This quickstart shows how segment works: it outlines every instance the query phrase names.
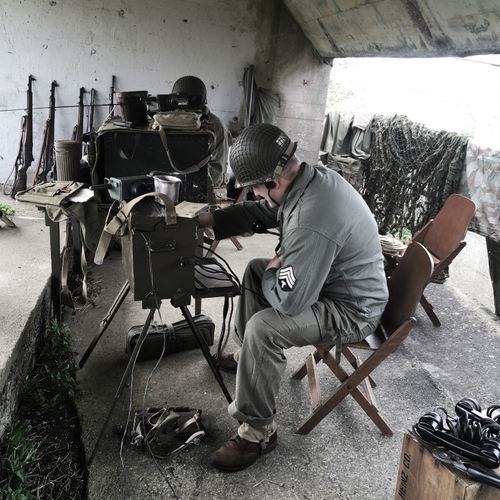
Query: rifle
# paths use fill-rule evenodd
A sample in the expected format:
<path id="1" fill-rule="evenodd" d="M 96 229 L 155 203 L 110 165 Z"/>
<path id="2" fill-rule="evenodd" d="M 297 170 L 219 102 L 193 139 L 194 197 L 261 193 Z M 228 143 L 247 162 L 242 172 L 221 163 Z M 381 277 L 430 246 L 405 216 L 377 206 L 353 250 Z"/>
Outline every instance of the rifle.
<path id="1" fill-rule="evenodd" d="M 45 122 L 40 153 L 38 161 L 36 167 L 32 183 L 32 188 L 36 183 L 42 182 L 41 175 L 41 168 L 44 161 L 44 154 L 46 149 L 49 120 L 46 120 Z M 43 167 L 42 170 L 43 172 Z"/>
<path id="2" fill-rule="evenodd" d="M 48 174 L 54 169 L 54 139 L 55 117 L 55 89 L 58 85 L 54 79 L 51 84 L 49 103 L 49 116 L 45 123 L 39 160 L 35 172 L 32 186 L 37 183 L 46 181 Z"/>
<path id="3" fill-rule="evenodd" d="M 14 172 L 14 176 L 13 187 L 10 193 L 9 193 L 12 198 L 14 198 L 14 187 L 16 183 L 16 179 L 18 175 L 18 171 L 22 168 L 23 164 L 23 146 L 27 116 L 23 115 L 21 119 L 21 131 L 17 155 L 15 160 L 14 165 L 9 175 L 4 182 L 3 185 L 2 191 L 4 195 L 7 195 L 6 187 L 9 180 Z"/>
<path id="4" fill-rule="evenodd" d="M 31 74 L 28 78 L 27 101 L 27 113 L 23 122 L 21 156 L 18 154 L 14 165 L 15 173 L 13 188 L 11 193 L 11 197 L 14 198 L 16 193 L 27 188 L 27 171 L 34 159 L 33 154 L 33 106 L 32 83 L 35 79 Z"/>
<path id="5" fill-rule="evenodd" d="M 114 105 L 114 94 L 115 88 L 114 90 L 115 84 L 116 75 L 112 75 L 112 80 L 110 89 L 109 94 L 109 103 L 110 101 L 109 108 L 109 113 L 110 115 L 113 111 Z"/>
<path id="6" fill-rule="evenodd" d="M 82 141 L 83 127 L 84 111 L 83 96 L 86 91 L 84 87 L 81 87 L 79 92 L 78 113 L 78 122 L 73 129 L 72 139 L 81 143 Z"/>
<path id="7" fill-rule="evenodd" d="M 91 88 L 90 95 L 90 108 L 89 112 L 88 121 L 87 131 L 90 132 L 94 129 L 93 125 L 94 117 L 95 101 L 96 91 L 94 88 Z"/>
<path id="8" fill-rule="evenodd" d="M 84 147 L 84 154 L 88 154 L 88 144 L 91 139 L 94 128 L 93 126 L 94 118 L 94 112 L 96 104 L 95 103 L 96 90 L 93 88 L 91 88 L 90 93 L 90 97 L 89 110 L 87 116 L 87 131 L 82 137 L 83 141 L 86 143 Z"/>

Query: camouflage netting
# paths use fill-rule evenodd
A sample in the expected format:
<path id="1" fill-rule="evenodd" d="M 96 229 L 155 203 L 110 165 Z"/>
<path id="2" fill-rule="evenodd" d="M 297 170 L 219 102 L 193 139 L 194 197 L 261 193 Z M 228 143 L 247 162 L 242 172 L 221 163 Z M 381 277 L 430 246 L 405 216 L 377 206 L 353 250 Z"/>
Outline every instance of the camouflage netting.
<path id="1" fill-rule="evenodd" d="M 363 163 L 363 187 L 359 190 L 375 216 L 381 233 L 401 234 L 404 227 L 413 234 L 437 214 L 449 195 L 457 191 L 461 173 L 463 169 L 468 137 L 451 132 L 430 130 L 423 125 L 410 121 L 406 116 L 398 115 L 387 117 L 376 115 L 373 120 L 370 158 Z"/>

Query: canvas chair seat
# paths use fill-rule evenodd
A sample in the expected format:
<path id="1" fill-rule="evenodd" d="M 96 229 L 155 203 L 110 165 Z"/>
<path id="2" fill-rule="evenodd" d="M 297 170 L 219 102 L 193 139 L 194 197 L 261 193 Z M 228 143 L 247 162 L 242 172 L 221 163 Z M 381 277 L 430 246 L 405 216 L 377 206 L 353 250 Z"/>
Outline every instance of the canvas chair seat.
<path id="1" fill-rule="evenodd" d="M 342 354 L 354 371 L 350 374 L 340 364 L 336 366 L 334 356 L 329 352 L 325 354 L 325 347 L 320 345 L 315 346 L 315 352 L 307 356 L 305 363 L 291 376 L 298 381 L 307 375 L 308 379 L 312 411 L 297 429 L 299 434 L 307 434 L 341 402 L 350 393 L 384 435 L 393 435 L 392 430 L 379 412 L 373 390 L 376 386 L 375 380 L 371 377 L 371 372 L 383 362 L 391 353 L 395 351 L 408 335 L 416 322 L 413 315 L 424 289 L 431 277 L 433 270 L 433 260 L 430 254 L 420 243 L 415 242 L 410 244 L 397 267 L 388 279 L 389 299 L 383 314 L 380 326 L 371 334 L 360 342 L 342 345 Z M 341 383 L 327 398 L 321 398 L 318 376 L 315 365 L 326 357 L 328 367 Z M 373 351 L 363 362 L 355 353 L 355 348 Z M 362 385 L 363 392 L 358 386 Z"/>

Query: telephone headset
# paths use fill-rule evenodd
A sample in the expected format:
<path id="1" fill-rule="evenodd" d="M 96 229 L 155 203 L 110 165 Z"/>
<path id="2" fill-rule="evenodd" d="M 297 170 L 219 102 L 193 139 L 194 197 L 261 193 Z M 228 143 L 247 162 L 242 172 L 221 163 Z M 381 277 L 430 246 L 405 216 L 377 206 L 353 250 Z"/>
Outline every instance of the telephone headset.
<path id="1" fill-rule="evenodd" d="M 474 398 L 463 398 L 455 406 L 456 417 L 449 415 L 445 408 L 441 406 L 436 407 L 434 411 L 424 414 L 412 428 L 413 432 L 425 442 L 432 442 L 468 459 L 477 461 L 488 468 L 496 468 L 500 466 L 500 405 L 496 404 L 487 408 L 485 416 L 482 412 L 480 404 Z"/>
<path id="2" fill-rule="evenodd" d="M 267 188 L 269 196 L 273 202 L 279 205 L 271 196 L 269 192 L 277 186 L 273 178 L 281 174 L 285 166 L 294 154 L 296 150 L 297 146 L 296 142 L 289 141 L 289 143 L 286 149 L 282 154 L 274 170 L 272 178 L 264 181 L 264 186 Z"/>

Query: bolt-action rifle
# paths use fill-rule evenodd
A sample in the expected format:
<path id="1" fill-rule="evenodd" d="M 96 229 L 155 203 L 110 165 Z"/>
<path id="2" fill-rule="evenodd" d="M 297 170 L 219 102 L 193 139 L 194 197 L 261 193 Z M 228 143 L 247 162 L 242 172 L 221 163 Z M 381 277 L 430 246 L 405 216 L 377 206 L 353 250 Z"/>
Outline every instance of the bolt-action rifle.
<path id="1" fill-rule="evenodd" d="M 21 137 L 22 147 L 20 148 L 21 154 L 16 159 L 14 167 L 15 174 L 14 179 L 13 188 L 11 192 L 11 197 L 14 198 L 16 193 L 27 188 L 27 171 L 34 159 L 33 156 L 33 106 L 32 83 L 35 79 L 31 74 L 28 78 L 27 101 L 26 116 L 23 118 L 22 125 L 22 139 Z"/>
<path id="2" fill-rule="evenodd" d="M 84 104 L 83 102 L 84 94 L 86 91 L 84 87 L 81 87 L 79 92 L 78 113 L 78 122 L 73 129 L 72 139 L 81 143 L 82 141 L 83 128 L 84 112 Z"/>
<path id="3" fill-rule="evenodd" d="M 111 88 L 110 86 L 109 97 L 109 114 L 113 113 L 114 103 L 115 82 L 116 77 L 115 75 L 112 75 Z"/>
<path id="4" fill-rule="evenodd" d="M 55 118 L 55 89 L 58 85 L 54 79 L 51 84 L 49 103 L 49 116 L 45 123 L 40 154 L 33 180 L 33 186 L 37 183 L 46 181 L 49 173 L 53 171 L 54 167 L 54 140 Z"/>
<path id="5" fill-rule="evenodd" d="M 93 88 L 91 88 L 90 95 L 90 102 L 89 106 L 90 106 L 89 112 L 88 119 L 87 131 L 90 132 L 93 130 L 94 126 L 93 127 L 94 118 L 95 102 L 96 90 Z"/>

